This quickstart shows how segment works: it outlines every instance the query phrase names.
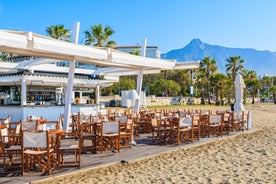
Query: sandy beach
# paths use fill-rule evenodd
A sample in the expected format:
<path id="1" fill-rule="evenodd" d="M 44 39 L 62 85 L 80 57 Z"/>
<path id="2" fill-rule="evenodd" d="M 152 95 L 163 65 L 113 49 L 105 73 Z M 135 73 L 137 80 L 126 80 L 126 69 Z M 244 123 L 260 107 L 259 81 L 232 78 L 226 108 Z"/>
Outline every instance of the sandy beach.
<path id="1" fill-rule="evenodd" d="M 115 164 L 104 167 L 96 168 L 79 173 L 56 177 L 52 179 L 34 183 L 53 183 L 57 184 L 68 183 L 76 183 L 80 184 L 85 183 L 203 183 L 269 183 L 276 184 L 276 112 L 276 105 L 263 104 L 258 106 L 254 105 L 247 105 L 245 108 L 253 110 L 253 126 L 258 130 L 254 132 L 241 134 L 234 136 L 230 136 L 225 139 L 218 139 L 210 143 L 180 149 L 129 162 L 125 164 Z M 202 109 L 202 106 L 196 108 Z"/>

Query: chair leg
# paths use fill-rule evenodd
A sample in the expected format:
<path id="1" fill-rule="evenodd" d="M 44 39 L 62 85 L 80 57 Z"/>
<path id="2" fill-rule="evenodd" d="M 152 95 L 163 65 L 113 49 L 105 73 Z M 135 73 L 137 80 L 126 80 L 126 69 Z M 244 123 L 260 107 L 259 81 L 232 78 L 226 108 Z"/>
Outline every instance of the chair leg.
<path id="1" fill-rule="evenodd" d="M 8 170 L 6 167 L 6 156 L 4 151 L 2 152 L 3 162 L 3 166 L 4 172 L 7 172 Z"/>
<path id="2" fill-rule="evenodd" d="M 24 173 L 24 157 L 22 153 L 21 155 L 21 174 L 23 177 Z"/>

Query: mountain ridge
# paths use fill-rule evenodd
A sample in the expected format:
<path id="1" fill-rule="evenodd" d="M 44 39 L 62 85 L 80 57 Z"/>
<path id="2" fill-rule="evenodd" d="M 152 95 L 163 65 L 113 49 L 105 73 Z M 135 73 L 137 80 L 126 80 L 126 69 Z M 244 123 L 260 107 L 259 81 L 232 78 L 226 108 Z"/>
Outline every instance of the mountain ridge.
<path id="1" fill-rule="evenodd" d="M 174 59 L 178 61 L 178 62 L 196 60 L 202 60 L 205 56 L 209 56 L 211 58 L 215 58 L 217 62 L 217 66 L 219 67 L 219 72 L 226 73 L 226 69 L 225 65 L 227 64 L 226 60 L 231 56 L 239 56 L 245 61 L 244 65 L 245 69 L 250 70 L 255 70 L 258 75 L 271 74 L 276 74 L 276 52 L 272 52 L 267 50 L 260 51 L 252 48 L 231 48 L 223 46 L 216 45 L 212 45 L 207 43 L 202 42 L 200 39 L 196 38 L 196 39 L 191 40 L 189 44 L 179 49 L 175 49 L 161 55 L 161 59 Z"/>

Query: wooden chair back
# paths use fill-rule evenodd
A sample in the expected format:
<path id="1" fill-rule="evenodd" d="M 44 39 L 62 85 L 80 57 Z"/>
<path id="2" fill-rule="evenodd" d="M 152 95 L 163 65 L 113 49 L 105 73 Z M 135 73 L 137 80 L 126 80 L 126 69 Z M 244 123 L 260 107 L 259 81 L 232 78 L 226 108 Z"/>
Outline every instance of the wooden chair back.
<path id="1" fill-rule="evenodd" d="M 208 118 L 208 136 L 209 138 L 210 134 L 216 134 L 218 136 L 222 136 L 223 132 L 222 127 L 224 123 L 224 114 L 216 115 L 218 114 L 210 114 Z"/>
<path id="2" fill-rule="evenodd" d="M 37 129 L 37 125 L 36 121 L 31 121 L 21 120 L 20 122 L 21 126 L 21 130 L 26 131 L 24 130 L 31 131 L 36 131 Z"/>
<path id="3" fill-rule="evenodd" d="M 8 115 L 8 117 L 3 119 L 2 120 L 1 124 L 6 127 L 9 128 L 10 128 L 11 119 L 11 115 Z"/>
<path id="4" fill-rule="evenodd" d="M 209 117 L 209 124 L 219 124 L 223 122 L 223 115 L 222 114 L 218 115 L 214 114 L 210 114 Z"/>
<path id="5" fill-rule="evenodd" d="M 119 153 L 120 151 L 120 131 L 121 127 L 120 122 L 116 121 L 111 121 L 113 122 L 101 122 L 101 126 L 100 141 L 100 151 L 101 153 L 104 148 L 107 151 L 108 148 L 113 148 L 118 150 Z"/>
<path id="6" fill-rule="evenodd" d="M 48 174 L 51 174 L 54 159 L 53 156 L 53 149 L 50 148 L 48 133 L 48 131 L 38 132 L 22 131 L 22 137 L 21 152 L 22 172 L 22 176 L 24 175 L 25 163 L 25 157 L 31 162 L 35 162 L 48 171 Z M 26 163 L 26 169 L 30 171 L 30 165 Z M 47 161 L 43 160 L 45 155 Z"/>
<path id="7" fill-rule="evenodd" d="M 47 131 L 41 132 L 37 132 L 23 131 L 23 148 L 39 148 L 46 149 L 48 146 L 48 133 Z"/>
<path id="8" fill-rule="evenodd" d="M 120 131 L 120 127 L 119 125 L 120 123 L 116 121 L 112 122 L 103 122 L 102 125 L 102 134 L 116 134 L 117 132 L 117 135 Z"/>
<path id="9" fill-rule="evenodd" d="M 1 145 L 2 146 L 4 144 L 8 142 L 8 128 L 2 128 L 0 132 L 0 137 L 3 137 L 3 139 L 0 139 L 0 141 L 3 141 Z"/>
<path id="10" fill-rule="evenodd" d="M 192 116 L 188 117 L 180 117 L 179 120 L 179 127 L 178 125 L 179 128 L 184 127 L 193 127 L 194 117 Z"/>
<path id="11" fill-rule="evenodd" d="M 127 116 L 116 116 L 115 119 L 115 121 L 120 121 L 120 123 L 127 123 L 127 118 L 128 120 Z"/>

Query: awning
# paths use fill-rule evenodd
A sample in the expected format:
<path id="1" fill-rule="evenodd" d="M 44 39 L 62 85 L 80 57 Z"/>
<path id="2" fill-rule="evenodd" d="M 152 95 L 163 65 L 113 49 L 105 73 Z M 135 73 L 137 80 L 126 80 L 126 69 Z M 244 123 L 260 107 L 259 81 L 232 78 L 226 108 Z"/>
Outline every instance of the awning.
<path id="1" fill-rule="evenodd" d="M 164 60 L 160 59 L 146 58 L 122 52 L 108 48 L 106 49 L 93 47 L 64 41 L 51 38 L 30 32 L 0 30 L 0 51 L 5 52 L 18 54 L 53 59 L 66 60 L 70 61 L 76 59 L 76 61 L 95 65 L 112 66 L 117 67 L 137 69 L 155 68 L 164 69 L 173 69 L 175 66 L 175 61 Z"/>

